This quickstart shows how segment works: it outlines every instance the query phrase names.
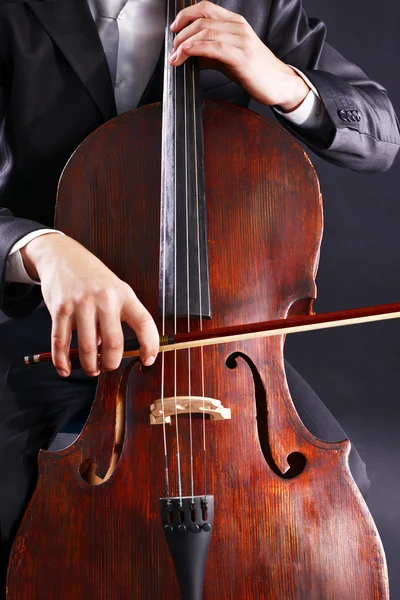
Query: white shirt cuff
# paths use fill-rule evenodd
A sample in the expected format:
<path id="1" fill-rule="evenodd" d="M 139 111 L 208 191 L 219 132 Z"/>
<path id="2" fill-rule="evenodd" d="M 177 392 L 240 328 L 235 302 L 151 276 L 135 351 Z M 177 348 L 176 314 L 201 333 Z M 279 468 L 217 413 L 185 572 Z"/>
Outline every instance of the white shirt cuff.
<path id="1" fill-rule="evenodd" d="M 288 65 L 300 75 L 310 88 L 310 91 L 300 106 L 296 109 L 288 113 L 283 112 L 277 108 L 273 107 L 274 110 L 285 118 L 290 122 L 305 129 L 319 129 L 323 124 L 326 118 L 326 111 L 317 89 L 302 71 L 292 65 Z"/>
<path id="2" fill-rule="evenodd" d="M 64 236 L 63 232 L 51 229 L 40 229 L 26 235 L 13 245 L 8 255 L 7 260 L 5 279 L 8 282 L 13 282 L 40 285 L 40 281 L 37 281 L 30 278 L 26 271 L 20 250 L 36 237 L 51 233 L 59 233 Z"/>

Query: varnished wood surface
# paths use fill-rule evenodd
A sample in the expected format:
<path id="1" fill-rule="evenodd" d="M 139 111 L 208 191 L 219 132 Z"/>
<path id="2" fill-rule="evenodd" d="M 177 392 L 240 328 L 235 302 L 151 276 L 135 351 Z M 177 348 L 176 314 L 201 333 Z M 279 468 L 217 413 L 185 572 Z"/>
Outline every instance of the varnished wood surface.
<path id="1" fill-rule="evenodd" d="M 206 572 L 203 600 L 388 600 L 387 573 L 382 546 L 373 521 L 347 467 L 349 442 L 334 444 L 317 440 L 301 424 L 290 398 L 283 370 L 283 336 L 266 340 L 248 341 L 204 349 L 205 395 L 218 399 L 233 411 L 230 421 L 207 421 L 208 493 L 215 496 L 215 521 Z M 118 371 L 101 377 L 93 411 L 81 436 L 72 446 L 58 453 L 41 452 L 39 482 L 14 545 L 10 563 L 8 600 L 174 600 L 180 597 L 159 514 L 159 497 L 164 495 L 162 427 L 149 425 L 149 406 L 161 395 L 161 360 L 148 372 L 126 363 Z M 223 327 L 311 312 L 322 227 L 321 199 L 316 175 L 303 151 L 285 131 L 257 115 L 231 106 L 209 103 L 204 113 L 210 280 L 213 321 L 204 321 L 204 328 Z M 61 185 L 56 225 L 88 247 L 133 287 L 157 320 L 160 156 L 153 131 L 161 131 L 160 106 L 154 105 L 117 117 L 88 138 L 69 161 Z M 124 388 L 118 394 L 113 385 L 122 380 L 125 368 L 133 368 L 126 391 L 125 428 L 121 452 L 113 474 L 101 485 L 88 485 L 79 474 L 80 464 L 87 459 L 97 462 L 97 476 L 104 478 L 115 455 L 116 411 L 120 414 Z M 203 494 L 202 420 L 193 417 L 195 494 Z M 179 420 L 184 495 L 190 494 L 190 466 L 188 416 Z M 177 495 L 175 427 L 167 427 L 172 494 Z M 201 395 L 200 350 L 191 350 L 191 394 Z M 178 395 L 188 394 L 187 351 L 178 353 Z M 289 478 L 287 456 L 300 452 L 307 461 L 301 474 Z M 173 396 L 173 353 L 165 357 L 165 396 Z M 193 318 L 191 330 L 199 326 Z"/>

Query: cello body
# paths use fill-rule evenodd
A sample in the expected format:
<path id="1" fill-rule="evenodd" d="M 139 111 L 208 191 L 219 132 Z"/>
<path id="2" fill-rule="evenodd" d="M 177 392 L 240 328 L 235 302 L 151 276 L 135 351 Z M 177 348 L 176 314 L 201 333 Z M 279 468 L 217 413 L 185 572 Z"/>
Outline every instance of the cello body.
<path id="1" fill-rule="evenodd" d="M 56 453 L 39 452 L 39 481 L 12 548 L 7 584 L 8 600 L 169 600 L 289 600 L 387 600 L 389 596 L 385 556 L 376 527 L 348 468 L 349 442 L 328 443 L 314 437 L 300 422 L 286 384 L 283 355 L 284 335 L 192 350 L 189 363 L 187 350 L 169 354 L 147 370 L 136 360 L 124 360 L 117 371 L 101 374 L 92 410 L 80 437 L 69 447 Z M 212 318 L 203 320 L 204 329 L 311 314 L 322 229 L 322 205 L 317 177 L 304 151 L 284 129 L 247 110 L 220 103 L 203 104 L 209 269 Z M 160 227 L 160 169 L 161 105 L 156 104 L 136 109 L 109 121 L 85 140 L 70 159 L 59 185 L 56 226 L 84 245 L 130 285 L 160 326 L 158 302 Z M 205 566 L 204 584 L 180 585 L 163 528 L 159 499 L 165 496 L 163 426 L 150 421 L 151 406 L 160 399 L 163 376 L 165 397 L 202 396 L 218 401 L 231 412 L 203 417 L 180 413 L 178 430 L 175 415 L 165 427 L 171 497 L 178 497 L 178 458 L 183 496 L 190 496 L 192 476 L 196 492 L 214 495 L 214 519 Z M 183 569 L 190 573 L 196 552 L 182 553 Z M 198 327 L 198 320 L 191 318 L 191 329 Z M 207 465 L 207 478 L 204 484 L 204 461 Z M 183 331 L 187 324 L 179 320 L 178 326 Z"/>

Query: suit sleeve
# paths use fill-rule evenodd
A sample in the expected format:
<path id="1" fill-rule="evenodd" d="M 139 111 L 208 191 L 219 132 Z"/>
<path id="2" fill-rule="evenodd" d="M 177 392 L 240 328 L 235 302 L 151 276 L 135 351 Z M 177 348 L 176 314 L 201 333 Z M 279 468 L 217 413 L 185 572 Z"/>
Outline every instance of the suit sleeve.
<path id="1" fill-rule="evenodd" d="M 36 286 L 17 283 L 7 283 L 5 279 L 8 253 L 14 244 L 28 233 L 44 227 L 38 223 L 25 219 L 15 217 L 8 209 L 0 206 L 0 309 L 10 317 L 27 315 L 40 303 L 42 299 L 40 286 Z M 11 160 L 4 132 L 5 111 L 7 98 L 6 72 L 0 58 L 0 195 L 5 190 L 9 173 L 11 168 Z"/>
<path id="2" fill-rule="evenodd" d="M 39 229 L 43 229 L 43 226 L 35 222 L 28 220 L 14 217 L 11 212 L 4 208 L 0 207 L 0 308 L 8 317 L 19 317 L 26 316 L 35 309 L 42 300 L 41 290 L 40 286 L 27 284 L 6 282 L 5 278 L 8 254 L 11 248 L 16 242 L 27 234 Z"/>
<path id="3" fill-rule="evenodd" d="M 304 143 L 314 152 L 329 162 L 358 172 L 367 173 L 385 171 L 393 164 L 400 146 L 400 128 L 398 119 L 384 87 L 371 79 L 356 65 L 350 62 L 326 42 L 326 27 L 320 19 L 306 17 L 301 0 L 273 0 L 264 42 L 279 59 L 302 70 L 318 90 L 329 119 L 329 126 L 319 131 L 307 131 L 292 124 L 274 111 L 275 117 L 287 130 Z"/>

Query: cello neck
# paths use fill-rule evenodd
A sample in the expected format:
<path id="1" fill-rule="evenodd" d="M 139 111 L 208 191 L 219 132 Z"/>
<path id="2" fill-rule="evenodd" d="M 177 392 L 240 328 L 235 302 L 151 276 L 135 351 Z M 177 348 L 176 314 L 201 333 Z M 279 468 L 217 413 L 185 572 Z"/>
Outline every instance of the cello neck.
<path id="1" fill-rule="evenodd" d="M 172 67 L 169 63 L 169 57 L 173 49 L 174 35 L 169 28 L 176 16 L 176 0 L 168 0 L 165 36 L 164 84 L 162 114 L 161 207 L 159 302 L 159 309 L 163 319 L 193 316 L 211 317 L 207 244 L 204 169 L 204 153 L 201 92 L 199 86 L 199 71 L 196 59 L 188 59 L 181 67 Z M 184 0 L 180 8 L 192 3 Z"/>

